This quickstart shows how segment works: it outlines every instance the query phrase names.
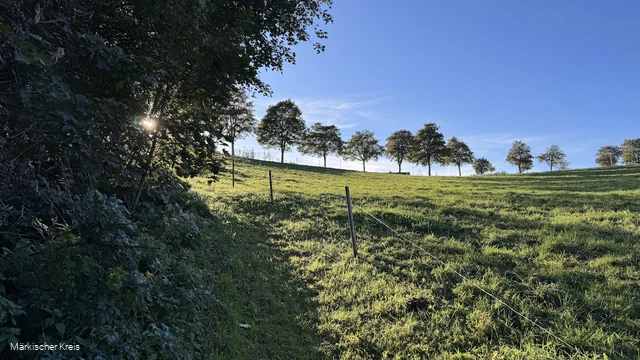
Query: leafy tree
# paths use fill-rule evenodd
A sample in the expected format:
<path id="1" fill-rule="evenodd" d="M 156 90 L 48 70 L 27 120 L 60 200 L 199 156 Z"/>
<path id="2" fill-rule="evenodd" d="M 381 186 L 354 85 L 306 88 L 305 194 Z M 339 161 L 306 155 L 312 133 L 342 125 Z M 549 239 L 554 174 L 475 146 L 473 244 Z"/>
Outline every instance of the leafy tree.
<path id="1" fill-rule="evenodd" d="M 484 175 L 485 173 L 495 171 L 494 167 L 493 166 L 486 158 L 482 157 L 477 159 L 473 162 L 473 167 L 477 175 Z"/>
<path id="2" fill-rule="evenodd" d="M 554 166 L 558 166 L 562 164 L 566 164 L 566 156 L 557 145 L 552 145 L 543 153 L 536 157 L 540 163 L 547 163 L 550 167 L 550 171 L 553 171 Z"/>
<path id="3" fill-rule="evenodd" d="M 622 163 L 628 165 L 636 164 L 640 164 L 640 138 L 632 139 L 624 141 L 621 147 L 622 159 Z"/>
<path id="4" fill-rule="evenodd" d="M 281 153 L 281 163 L 284 163 L 284 157 L 285 151 L 289 150 L 292 146 L 299 144 L 306 130 L 306 125 L 302 117 L 302 113 L 298 106 L 290 99 L 281 101 L 274 105 L 269 106 L 265 115 L 258 126 L 256 133 L 258 143 L 268 148 L 279 148 Z"/>
<path id="5" fill-rule="evenodd" d="M 235 144 L 236 140 L 245 138 L 243 137 L 254 132 L 257 126 L 257 121 L 254 115 L 254 109 L 253 102 L 248 100 L 248 97 L 245 92 L 238 91 L 233 93 L 230 103 L 222 109 L 223 126 L 222 133 L 226 139 L 231 143 L 231 155 L 235 157 Z"/>
<path id="6" fill-rule="evenodd" d="M 530 147 L 521 141 L 514 141 L 514 142 L 507 156 L 506 161 L 511 164 L 518 167 L 518 173 L 531 169 L 533 166 L 531 151 Z"/>
<path id="7" fill-rule="evenodd" d="M 452 137 L 447 144 L 447 151 L 443 163 L 445 165 L 457 165 L 459 172 L 459 176 L 461 176 L 461 166 L 464 164 L 469 164 L 473 163 L 474 159 L 473 153 L 465 142 L 459 140 L 455 137 Z"/>
<path id="8" fill-rule="evenodd" d="M 326 159 L 329 154 L 338 154 L 342 149 L 343 141 L 342 141 L 339 129 L 334 125 L 323 126 L 321 123 L 314 123 L 308 132 L 304 134 L 299 150 L 303 154 L 323 157 L 324 161 L 324 167 L 326 167 Z"/>
<path id="9" fill-rule="evenodd" d="M 622 154 L 621 148 L 617 146 L 610 145 L 608 146 L 604 146 L 599 149 L 595 156 L 596 156 L 595 162 L 602 167 L 616 166 Z"/>
<path id="10" fill-rule="evenodd" d="M 447 149 L 443 134 L 438 131 L 439 127 L 434 123 L 426 123 L 422 129 L 418 130 L 413 142 L 410 156 L 410 160 L 414 163 L 428 167 L 428 175 L 431 176 L 431 165 L 435 163 L 443 163 L 447 153 Z"/>
<path id="11" fill-rule="evenodd" d="M 174 132 L 172 126 L 166 126 L 159 132 L 153 132 L 154 136 L 158 138 L 154 159 L 155 165 L 167 166 L 175 170 L 177 175 L 181 177 L 194 177 L 209 172 L 217 173 L 221 167 L 221 163 L 215 156 L 220 140 L 220 129 L 222 120 L 216 114 L 204 115 L 210 113 L 211 101 L 182 105 L 178 113 L 168 113 L 166 119 L 180 122 L 184 128 L 191 129 L 190 133 L 183 132 L 179 133 Z M 201 126 L 203 121 L 207 123 L 208 127 Z M 151 157 L 148 161 L 152 161 Z"/>
<path id="12" fill-rule="evenodd" d="M 345 145 L 342 154 L 344 159 L 350 161 L 362 161 L 363 171 L 366 171 L 366 162 L 377 159 L 384 154 L 384 149 L 374 137 L 374 133 L 367 130 L 356 131 Z"/>
<path id="13" fill-rule="evenodd" d="M 411 148 L 414 138 L 411 132 L 407 130 L 399 130 L 391 134 L 387 139 L 386 149 L 385 154 L 388 158 L 398 163 L 398 173 L 402 172 L 401 167 L 404 160 L 407 159 L 411 151 Z"/>
<path id="14" fill-rule="evenodd" d="M 561 160 L 558 164 L 558 169 L 561 170 L 568 170 L 569 168 L 569 162 L 565 160 Z"/>

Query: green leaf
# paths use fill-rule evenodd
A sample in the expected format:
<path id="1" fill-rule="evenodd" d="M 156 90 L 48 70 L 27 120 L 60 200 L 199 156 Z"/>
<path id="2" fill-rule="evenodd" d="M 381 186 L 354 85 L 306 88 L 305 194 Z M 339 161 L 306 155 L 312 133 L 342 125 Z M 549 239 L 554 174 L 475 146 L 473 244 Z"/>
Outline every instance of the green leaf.
<path id="1" fill-rule="evenodd" d="M 20 239 L 16 245 L 15 248 L 16 250 L 23 249 L 29 247 L 30 244 L 31 246 L 31 242 L 26 238 L 20 238 Z"/>
<path id="2" fill-rule="evenodd" d="M 15 60 L 18 61 L 22 62 L 28 65 L 29 65 L 33 64 L 35 60 L 34 58 L 27 55 L 17 49 L 14 52 Z"/>
<path id="3" fill-rule="evenodd" d="M 5 34 L 9 34 L 11 28 L 9 24 L 0 23 L 0 32 L 1 32 Z"/>
<path id="4" fill-rule="evenodd" d="M 65 327 L 64 323 L 57 323 L 55 326 L 59 333 L 64 334 L 65 332 Z"/>
<path id="5" fill-rule="evenodd" d="M 11 335 L 10 333 L 2 333 L 4 334 L 0 334 L 0 343 L 2 343 L 6 341 Z"/>

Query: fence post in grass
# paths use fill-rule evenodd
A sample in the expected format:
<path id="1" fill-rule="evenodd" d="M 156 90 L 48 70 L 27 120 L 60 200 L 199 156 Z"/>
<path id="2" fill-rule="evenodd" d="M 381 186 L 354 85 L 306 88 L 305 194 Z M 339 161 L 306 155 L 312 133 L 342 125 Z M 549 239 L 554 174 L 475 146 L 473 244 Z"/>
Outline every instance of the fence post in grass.
<path id="1" fill-rule="evenodd" d="M 232 161 L 232 187 L 235 187 L 235 158 L 233 158 Z"/>
<path id="2" fill-rule="evenodd" d="M 351 235 L 354 254 L 354 257 L 357 258 L 357 248 L 356 237 L 354 221 L 353 217 L 351 200 L 349 186 L 345 187 L 346 192 L 346 196 L 348 211 L 350 230 Z"/>
<path id="3" fill-rule="evenodd" d="M 272 177 L 272 173 L 270 169 L 269 171 L 269 176 L 270 194 L 270 200 L 272 204 L 273 202 L 273 194 Z"/>

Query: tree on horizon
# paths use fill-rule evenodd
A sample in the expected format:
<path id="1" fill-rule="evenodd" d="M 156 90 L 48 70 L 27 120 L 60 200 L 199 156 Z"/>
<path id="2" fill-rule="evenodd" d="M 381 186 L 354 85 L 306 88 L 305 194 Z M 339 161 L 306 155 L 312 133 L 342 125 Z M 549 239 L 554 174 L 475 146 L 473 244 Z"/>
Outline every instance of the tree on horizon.
<path id="1" fill-rule="evenodd" d="M 299 144 L 306 130 L 306 125 L 302 117 L 302 113 L 299 107 L 290 99 L 278 102 L 274 105 L 269 106 L 256 131 L 257 139 L 258 143 L 268 148 L 276 148 L 280 149 L 281 155 L 281 163 L 284 163 L 284 155 L 287 150 L 291 149 L 291 147 Z"/>
<path id="2" fill-rule="evenodd" d="M 461 166 L 464 164 L 469 164 L 473 163 L 474 159 L 474 155 L 467 144 L 465 142 L 461 141 L 454 136 L 448 141 L 447 146 L 447 151 L 443 163 L 445 165 L 457 165 L 459 172 L 459 176 L 461 176 Z"/>
<path id="3" fill-rule="evenodd" d="M 344 145 L 342 155 L 345 160 L 358 161 L 362 161 L 363 172 L 366 172 L 366 162 L 377 159 L 384 154 L 384 148 L 380 145 L 378 140 L 374 138 L 374 133 L 368 130 L 361 131 L 356 131 L 352 136 L 348 142 Z"/>
<path id="4" fill-rule="evenodd" d="M 237 91 L 232 94 L 229 104 L 222 109 L 222 117 L 223 125 L 222 134 L 231 145 L 231 155 L 235 157 L 235 144 L 236 140 L 242 139 L 256 130 L 257 126 L 257 120 L 254 115 L 254 107 L 253 102 L 248 100 L 248 96 L 242 91 Z"/>
<path id="5" fill-rule="evenodd" d="M 531 169 L 533 166 L 532 156 L 530 147 L 523 142 L 518 140 L 513 142 L 513 144 L 507 156 L 506 161 L 511 164 L 518 167 L 518 173 Z"/>
<path id="6" fill-rule="evenodd" d="M 412 143 L 414 140 L 414 136 L 410 131 L 406 130 L 399 130 L 391 134 L 387 139 L 386 149 L 385 154 L 388 158 L 394 161 L 398 164 L 398 173 L 402 172 L 402 163 L 407 160 L 410 154 L 411 150 Z"/>
<path id="7" fill-rule="evenodd" d="M 562 165 L 566 167 L 569 163 L 566 163 L 566 156 L 557 145 L 552 145 L 543 153 L 536 157 L 540 163 L 545 163 L 549 165 L 551 171 L 553 171 L 554 166 L 558 166 Z"/>
<path id="8" fill-rule="evenodd" d="M 495 171 L 495 169 L 491 163 L 486 159 L 486 158 L 482 157 L 477 159 L 473 162 L 473 167 L 477 175 L 484 175 L 485 173 Z"/>
<path id="9" fill-rule="evenodd" d="M 640 164 L 640 138 L 635 139 L 630 139 L 624 141 L 621 147 L 622 163 L 626 165 Z"/>
<path id="10" fill-rule="evenodd" d="M 326 167 L 326 159 L 329 154 L 339 154 L 343 146 L 343 142 L 341 138 L 340 130 L 334 125 L 325 126 L 320 123 L 314 123 L 310 129 L 303 135 L 300 146 L 297 148 L 301 153 L 307 155 L 315 155 L 324 158 L 324 167 Z"/>
<path id="11" fill-rule="evenodd" d="M 410 155 L 411 162 L 428 167 L 428 175 L 431 176 L 431 168 L 432 164 L 443 162 L 447 151 L 446 145 L 443 134 L 439 132 L 439 127 L 434 123 L 426 123 L 423 128 L 420 129 L 415 136 Z"/>
<path id="12" fill-rule="evenodd" d="M 602 167 L 611 167 L 616 165 L 619 161 L 622 154 L 622 150 L 619 146 L 611 145 L 606 146 L 601 146 L 595 155 L 596 157 L 595 162 Z"/>

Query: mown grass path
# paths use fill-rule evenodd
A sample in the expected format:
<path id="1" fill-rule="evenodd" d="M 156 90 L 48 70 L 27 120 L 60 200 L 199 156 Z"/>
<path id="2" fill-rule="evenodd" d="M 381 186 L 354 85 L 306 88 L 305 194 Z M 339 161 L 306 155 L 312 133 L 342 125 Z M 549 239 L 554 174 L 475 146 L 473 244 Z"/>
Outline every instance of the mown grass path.
<path id="1" fill-rule="evenodd" d="M 221 269 L 212 282 L 229 305 L 225 313 L 216 313 L 213 328 L 223 358 L 446 358 L 581 358 L 575 351 L 550 337 L 471 285 L 481 286 L 593 358 L 640 359 L 640 168 L 598 169 L 518 176 L 454 177 L 414 177 L 360 173 L 254 162 L 238 164 L 235 189 L 230 186 L 230 176 L 209 189 L 204 179 L 193 180 L 196 190 L 210 196 L 213 213 L 225 219 L 226 243 L 211 243 L 226 255 L 212 266 Z M 409 245 L 358 209 L 365 209 L 473 280 L 465 282 L 450 270 Z M 352 259 L 344 198 L 344 184 L 351 187 L 360 248 L 359 260 Z M 269 204 L 267 166 L 274 171 L 275 204 Z M 237 324 L 245 322 L 254 326 L 248 332 Z"/>

